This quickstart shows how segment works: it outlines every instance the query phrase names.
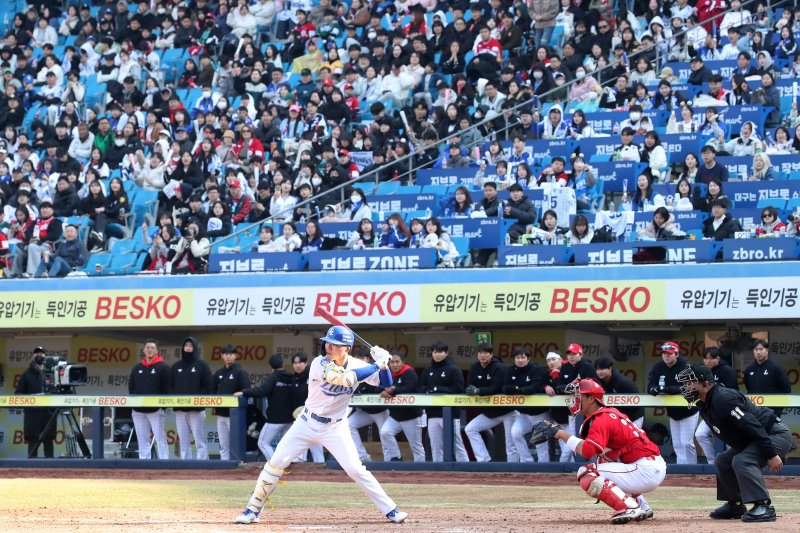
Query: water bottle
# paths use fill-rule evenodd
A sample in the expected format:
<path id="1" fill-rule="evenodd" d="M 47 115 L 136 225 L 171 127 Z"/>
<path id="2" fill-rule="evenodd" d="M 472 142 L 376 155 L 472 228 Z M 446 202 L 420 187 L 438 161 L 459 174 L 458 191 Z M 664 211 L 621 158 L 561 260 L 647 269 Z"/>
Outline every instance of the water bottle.
<path id="1" fill-rule="evenodd" d="M 619 134 L 620 124 L 619 122 L 615 122 L 613 126 L 613 134 Z"/>
<path id="2" fill-rule="evenodd" d="M 614 211 L 615 213 L 615 207 L 616 207 L 613 201 L 612 200 L 609 204 L 608 210 L 613 213 Z"/>
<path id="3" fill-rule="evenodd" d="M 426 220 L 431 218 L 432 216 L 432 212 L 430 208 L 428 206 L 425 211 L 425 214 Z"/>
<path id="4" fill-rule="evenodd" d="M 498 217 L 501 218 L 505 217 L 504 216 L 504 203 L 501 199 L 501 201 L 499 201 L 498 213 Z"/>
<path id="5" fill-rule="evenodd" d="M 510 246 L 511 244 L 511 239 L 509 234 L 507 233 L 504 240 L 505 246 Z"/>
<path id="6" fill-rule="evenodd" d="M 663 375 L 659 377 L 659 387 L 662 391 L 664 389 L 665 385 L 665 376 Z"/>

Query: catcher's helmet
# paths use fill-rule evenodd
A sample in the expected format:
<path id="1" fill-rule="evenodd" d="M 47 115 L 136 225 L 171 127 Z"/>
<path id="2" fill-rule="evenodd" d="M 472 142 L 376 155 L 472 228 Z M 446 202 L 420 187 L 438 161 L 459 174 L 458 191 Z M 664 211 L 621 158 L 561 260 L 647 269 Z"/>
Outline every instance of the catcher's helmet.
<path id="1" fill-rule="evenodd" d="M 354 341 L 354 334 L 349 328 L 342 326 L 332 326 L 327 332 L 325 337 L 320 338 L 321 341 L 332 344 L 348 346 L 352 348 Z"/>
<path id="2" fill-rule="evenodd" d="M 581 395 L 591 395 L 599 404 L 604 405 L 603 401 L 604 389 L 594 380 L 587 378 L 582 379 L 578 378 L 568 385 L 565 390 L 566 394 L 571 394 L 571 398 L 565 401 L 572 415 L 577 414 L 581 408 Z"/>

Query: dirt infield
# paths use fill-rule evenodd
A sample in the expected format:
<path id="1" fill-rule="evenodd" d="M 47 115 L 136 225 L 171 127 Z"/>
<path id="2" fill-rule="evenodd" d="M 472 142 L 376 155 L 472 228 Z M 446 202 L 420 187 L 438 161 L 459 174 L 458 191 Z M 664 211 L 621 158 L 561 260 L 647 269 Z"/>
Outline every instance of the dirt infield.
<path id="1" fill-rule="evenodd" d="M 363 533 L 389 532 L 394 531 L 405 533 L 528 533 L 562 531 L 589 533 L 616 530 L 608 521 L 610 511 L 598 508 L 585 511 L 553 511 L 513 509 L 498 510 L 411 510 L 410 517 L 403 525 L 392 525 L 373 511 L 346 509 L 327 509 L 320 511 L 309 509 L 286 509 L 264 513 L 260 523 L 247 526 L 231 524 L 236 513 L 228 509 L 208 509 L 184 511 L 177 515 L 174 511 L 129 509 L 93 511 L 67 514 L 53 509 L 6 513 L 0 518 L 4 533 L 18 532 L 45 531 L 49 533 L 129 532 L 176 533 L 226 532 L 285 532 L 308 531 Z M 733 521 L 721 523 L 708 519 L 706 513 L 689 513 L 672 511 L 659 513 L 651 520 L 618 527 L 620 531 L 633 530 L 637 532 L 718 531 L 729 533 L 764 531 L 767 527 Z M 771 532 L 796 532 L 798 516 L 786 515 L 768 526 Z"/>
<path id="2" fill-rule="evenodd" d="M 33 500 L 16 499 L 17 503 L 0 509 L 0 532 L 95 533 L 156 533 L 279 532 L 312 531 L 335 532 L 469 533 L 608 532 L 611 510 L 603 505 L 594 505 L 577 490 L 573 474 L 557 474 L 402 472 L 374 472 L 378 479 L 411 516 L 403 526 L 387 523 L 343 472 L 311 464 L 292 464 L 283 493 L 285 499 L 276 503 L 276 508 L 265 511 L 259 524 L 245 526 L 232 524 L 262 464 L 249 464 L 231 471 L 3 469 L 0 474 L 5 484 L 4 499 L 11 504 L 35 478 L 44 488 L 58 486 L 55 496 L 41 498 L 41 492 L 32 490 Z M 790 491 L 800 488 L 800 478 L 768 477 L 769 488 L 776 490 L 778 521 L 767 526 L 728 521 L 722 523 L 708 519 L 708 511 L 717 504 L 713 500 L 714 478 L 709 476 L 668 476 L 660 503 L 651 499 L 656 511 L 655 519 L 619 527 L 640 532 L 724 531 L 730 533 L 762 531 L 797 532 L 800 512 L 788 502 L 798 497 Z M 173 479 L 204 493 L 225 484 L 231 490 L 199 500 L 178 496 L 170 488 L 146 507 L 137 496 L 143 491 L 154 490 Z M 77 496 L 70 504 L 59 506 L 59 497 L 74 488 L 77 495 L 98 495 L 99 505 L 87 503 L 86 496 Z M 697 505 L 674 504 L 670 499 L 687 493 L 698 494 Z M 108 491 L 91 487 L 105 483 L 92 480 L 111 480 Z M 121 492 L 122 484 L 113 480 L 125 480 L 128 492 Z"/>
<path id="3" fill-rule="evenodd" d="M 240 480 L 255 481 L 264 463 L 249 463 L 232 470 L 167 470 L 151 469 L 147 470 L 87 469 L 0 469 L 0 478 L 108 479 L 151 480 L 169 479 L 180 480 Z M 574 484 L 574 474 L 495 473 L 374 471 L 375 476 L 382 483 L 398 483 L 419 484 L 447 482 L 454 485 L 467 484 L 499 485 L 558 486 Z M 321 464 L 297 463 L 287 469 L 288 473 L 284 479 L 295 481 L 348 482 L 350 478 L 341 470 L 330 469 Z M 713 476 L 691 475 L 669 475 L 662 486 L 697 487 L 714 487 L 715 480 Z M 800 489 L 800 477 L 767 476 L 768 488 L 795 490 Z"/>

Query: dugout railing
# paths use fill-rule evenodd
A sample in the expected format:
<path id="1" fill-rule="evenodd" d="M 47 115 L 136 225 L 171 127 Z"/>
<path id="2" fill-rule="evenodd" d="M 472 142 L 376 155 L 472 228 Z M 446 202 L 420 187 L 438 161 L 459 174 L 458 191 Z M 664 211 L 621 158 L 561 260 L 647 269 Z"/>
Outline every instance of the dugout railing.
<path id="1" fill-rule="evenodd" d="M 217 469 L 234 468 L 246 459 L 247 399 L 228 396 L 153 396 L 101 395 L 97 396 L 59 395 L 33 395 L 29 396 L 0 396 L 0 408 L 12 409 L 47 408 L 82 409 L 82 418 L 88 420 L 86 439 L 91 442 L 91 458 L 39 459 L 21 459 L 0 457 L 0 466 L 64 468 L 86 467 L 97 468 L 149 468 L 184 469 L 190 468 Z M 183 460 L 177 459 L 141 461 L 137 459 L 105 458 L 105 423 L 111 408 L 130 408 L 141 407 L 175 408 L 180 407 L 230 407 L 231 425 L 230 444 L 231 460 Z M 453 408 L 564 407 L 567 396 L 521 395 L 478 396 L 413 394 L 398 396 L 387 399 L 377 395 L 361 395 L 353 397 L 350 406 L 385 406 L 391 408 L 416 407 L 442 407 L 444 428 L 453 428 Z M 377 470 L 421 470 L 519 472 L 573 472 L 579 463 L 512 463 L 502 462 L 480 463 L 455 463 L 453 430 L 443 432 L 444 462 L 438 463 L 388 462 L 371 462 L 369 468 Z M 605 396 L 606 405 L 616 407 L 642 407 L 646 408 L 687 407 L 686 401 L 679 395 L 653 396 L 649 395 L 618 394 Z M 800 395 L 789 394 L 785 395 L 747 395 L 756 405 L 768 407 L 800 408 Z M 688 465 L 669 464 L 670 473 L 713 474 L 713 466 L 704 464 Z M 800 475 L 800 465 L 787 464 L 777 475 Z M 328 466 L 338 467 L 334 460 Z"/>

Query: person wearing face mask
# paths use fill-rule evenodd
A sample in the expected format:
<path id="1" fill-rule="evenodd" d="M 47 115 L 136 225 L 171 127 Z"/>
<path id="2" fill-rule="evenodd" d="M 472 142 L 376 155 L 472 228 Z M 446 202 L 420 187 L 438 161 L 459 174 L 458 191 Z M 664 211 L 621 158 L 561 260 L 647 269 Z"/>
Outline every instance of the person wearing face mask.
<path id="1" fill-rule="evenodd" d="M 25 408 L 24 413 L 24 420 L 23 435 L 28 444 L 28 458 L 34 458 L 38 457 L 39 444 L 43 445 L 44 458 L 54 458 L 54 440 L 56 436 L 56 425 L 55 421 L 48 428 L 48 423 L 53 413 L 53 409 L 43 408 Z M 14 395 L 22 395 L 41 394 L 46 392 L 44 374 L 46 351 L 43 347 L 36 347 L 33 351 L 33 358 L 29 366 L 21 376 L 15 390 Z M 37 443 L 41 437 L 41 442 Z"/>
<path id="2" fill-rule="evenodd" d="M 215 390 L 211 372 L 207 363 L 200 359 L 199 344 L 195 338 L 187 337 L 182 344 L 181 359 L 173 364 L 170 371 L 171 390 L 173 394 L 184 395 L 197 395 L 212 394 Z M 207 460 L 209 456 L 204 432 L 205 420 L 205 410 L 201 408 L 181 408 L 173 408 L 175 413 L 177 430 L 180 446 L 180 459 L 192 459 L 191 444 L 191 438 L 195 440 L 196 454 L 196 460 Z"/>
<path id="3" fill-rule="evenodd" d="M 206 114 L 215 109 L 220 104 L 220 98 L 219 94 L 214 94 L 210 85 L 203 86 L 202 95 L 197 100 L 190 112 L 190 116 L 192 120 L 195 120 L 199 112 Z"/>
<path id="4" fill-rule="evenodd" d="M 575 73 L 576 83 L 573 84 L 569 92 L 569 100 L 580 102 L 575 108 L 587 111 L 595 111 L 599 105 L 599 97 L 602 90 L 597 81 L 593 76 L 587 76 L 585 68 L 579 67 Z"/>
<path id="5" fill-rule="evenodd" d="M 361 189 L 354 188 L 351 193 L 350 198 L 350 207 L 343 212 L 343 217 L 348 220 L 359 221 L 365 218 L 372 219 L 372 213 L 371 209 L 367 203 L 366 197 L 364 193 Z"/>

